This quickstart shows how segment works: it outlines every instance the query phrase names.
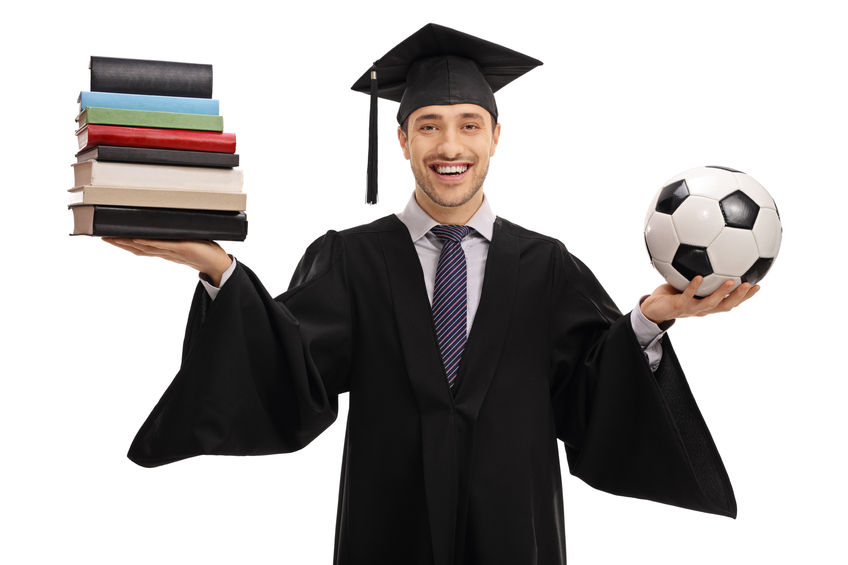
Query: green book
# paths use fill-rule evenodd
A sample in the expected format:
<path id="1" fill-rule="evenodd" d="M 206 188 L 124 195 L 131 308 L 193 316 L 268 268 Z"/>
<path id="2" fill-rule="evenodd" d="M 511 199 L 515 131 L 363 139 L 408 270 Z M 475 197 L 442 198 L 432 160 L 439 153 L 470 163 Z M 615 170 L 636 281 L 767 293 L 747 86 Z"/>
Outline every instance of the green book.
<path id="1" fill-rule="evenodd" d="M 164 112 L 94 107 L 88 107 L 76 117 L 80 128 L 88 124 L 178 129 L 212 131 L 223 132 L 223 117 L 219 115 L 210 115 Z"/>

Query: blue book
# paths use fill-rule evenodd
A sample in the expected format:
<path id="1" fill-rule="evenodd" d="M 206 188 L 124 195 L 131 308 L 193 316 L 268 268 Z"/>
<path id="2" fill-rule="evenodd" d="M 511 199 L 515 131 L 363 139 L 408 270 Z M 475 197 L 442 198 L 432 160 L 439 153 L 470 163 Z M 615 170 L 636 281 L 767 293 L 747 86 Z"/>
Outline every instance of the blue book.
<path id="1" fill-rule="evenodd" d="M 215 115 L 219 115 L 219 101 L 215 99 L 166 96 L 82 91 L 78 99 L 81 111 L 89 107 L 95 107 L 180 113 Z"/>

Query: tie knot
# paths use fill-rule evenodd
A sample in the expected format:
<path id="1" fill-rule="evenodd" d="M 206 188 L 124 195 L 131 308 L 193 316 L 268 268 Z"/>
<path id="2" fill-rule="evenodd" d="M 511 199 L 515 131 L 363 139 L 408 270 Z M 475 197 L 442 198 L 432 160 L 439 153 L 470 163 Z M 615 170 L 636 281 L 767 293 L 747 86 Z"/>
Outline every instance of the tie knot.
<path id="1" fill-rule="evenodd" d="M 437 225 L 432 228 L 431 231 L 444 242 L 450 241 L 458 244 L 469 232 L 469 227 L 464 225 Z"/>

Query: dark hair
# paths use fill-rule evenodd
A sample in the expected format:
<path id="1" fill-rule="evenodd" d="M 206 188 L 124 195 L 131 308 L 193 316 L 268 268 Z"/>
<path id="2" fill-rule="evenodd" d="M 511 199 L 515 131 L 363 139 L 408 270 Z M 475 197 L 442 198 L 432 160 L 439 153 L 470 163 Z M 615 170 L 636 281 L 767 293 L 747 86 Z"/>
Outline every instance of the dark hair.
<path id="1" fill-rule="evenodd" d="M 408 125 L 409 117 L 407 117 L 400 126 L 402 131 L 405 136 L 408 136 Z M 495 127 L 497 123 L 496 119 L 493 114 L 489 112 L 491 120 L 492 130 L 494 131 Z"/>

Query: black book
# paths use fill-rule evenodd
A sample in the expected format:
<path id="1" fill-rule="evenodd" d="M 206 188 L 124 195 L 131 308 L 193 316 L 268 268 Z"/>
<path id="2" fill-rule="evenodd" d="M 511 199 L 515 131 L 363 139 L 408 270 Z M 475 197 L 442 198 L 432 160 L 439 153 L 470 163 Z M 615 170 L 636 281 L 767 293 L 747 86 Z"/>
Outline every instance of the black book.
<path id="1" fill-rule="evenodd" d="M 92 56 L 90 61 L 91 79 L 90 91 L 202 98 L 211 98 L 213 77 L 212 65 L 202 64 L 160 61 Z"/>
<path id="2" fill-rule="evenodd" d="M 239 166 L 239 155 L 230 153 L 133 147 L 101 145 L 76 153 L 77 162 L 81 163 L 90 160 L 137 163 L 224 168 L 231 168 Z"/>
<path id="3" fill-rule="evenodd" d="M 190 239 L 244 241 L 247 234 L 247 221 L 245 212 L 235 212 L 154 208 L 89 205 L 70 206 L 74 216 L 74 232 L 70 235 L 85 235 L 115 237 L 132 237 L 154 239 L 188 240 Z"/>

